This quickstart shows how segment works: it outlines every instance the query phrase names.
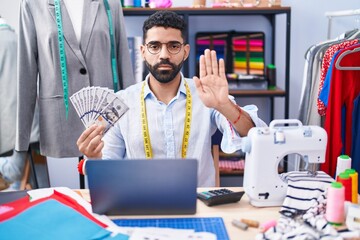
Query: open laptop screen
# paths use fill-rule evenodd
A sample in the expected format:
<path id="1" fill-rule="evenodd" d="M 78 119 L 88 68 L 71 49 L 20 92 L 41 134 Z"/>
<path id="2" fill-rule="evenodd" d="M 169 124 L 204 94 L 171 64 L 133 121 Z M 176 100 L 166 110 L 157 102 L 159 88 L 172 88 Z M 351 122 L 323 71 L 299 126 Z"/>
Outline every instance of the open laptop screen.
<path id="1" fill-rule="evenodd" d="M 132 159 L 130 160 L 88 160 L 86 164 L 86 170 L 93 212 L 100 214 L 113 215 L 136 215 L 159 214 L 194 214 L 196 211 L 196 204 L 197 172 L 198 164 L 196 159 L 174 159 L 160 160 Z"/>

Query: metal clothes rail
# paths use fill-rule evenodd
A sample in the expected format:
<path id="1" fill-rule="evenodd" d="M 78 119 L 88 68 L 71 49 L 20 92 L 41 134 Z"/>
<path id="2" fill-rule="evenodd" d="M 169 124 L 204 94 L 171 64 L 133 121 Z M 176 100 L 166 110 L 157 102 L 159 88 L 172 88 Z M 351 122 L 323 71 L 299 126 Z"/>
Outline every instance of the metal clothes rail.
<path id="1" fill-rule="evenodd" d="M 353 10 L 345 10 L 341 11 L 327 12 L 325 14 L 326 17 L 328 17 L 328 29 L 327 38 L 330 39 L 331 35 L 332 18 L 333 19 L 335 17 L 353 16 L 359 15 L 360 17 L 360 9 L 357 9 Z"/>

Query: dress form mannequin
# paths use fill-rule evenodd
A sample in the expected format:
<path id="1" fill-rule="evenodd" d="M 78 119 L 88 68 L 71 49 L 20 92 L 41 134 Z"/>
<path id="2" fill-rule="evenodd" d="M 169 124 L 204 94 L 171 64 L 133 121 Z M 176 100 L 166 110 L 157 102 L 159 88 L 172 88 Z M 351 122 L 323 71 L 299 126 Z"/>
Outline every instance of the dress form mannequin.
<path id="1" fill-rule="evenodd" d="M 78 41 L 80 44 L 81 34 L 81 30 L 83 14 L 83 10 L 84 0 L 64 0 L 64 2 L 66 6 L 68 12 L 74 29 Z"/>
<path id="2" fill-rule="evenodd" d="M 3 19 L 0 15 L 0 25 L 3 24 L 7 24 L 5 20 L 6 19 Z"/>
<path id="3" fill-rule="evenodd" d="M 78 172 L 76 171 L 78 162 L 78 158 L 76 157 L 63 158 L 47 157 L 47 164 L 49 176 L 50 186 L 53 187 L 62 186 L 66 186 L 70 188 L 82 188 L 83 180 L 80 175 L 81 182 L 78 186 Z M 81 37 L 81 31 L 83 14 L 83 10 L 84 0 L 63 0 L 65 4 L 68 13 L 78 42 L 80 45 Z M 67 173 L 67 177 L 65 180 L 62 176 L 64 171 L 68 172 Z"/>
<path id="4" fill-rule="evenodd" d="M 0 178 L 2 177 L 7 182 L 11 183 L 9 190 L 17 190 L 20 186 L 20 180 L 23 174 L 27 153 L 13 151 L 15 147 L 15 138 L 16 134 L 13 126 L 16 119 L 17 95 L 17 84 L 16 80 L 17 68 L 17 35 L 10 25 L 9 26 L 4 18 L 0 17 L 0 60 L 1 64 L 0 79 L 0 156 Z M 37 111 L 35 111 L 32 129 L 30 139 L 30 143 L 38 142 L 39 138 L 38 117 Z"/>
<path id="5" fill-rule="evenodd" d="M 23 151 L 28 150 L 30 128 L 29 124 L 33 115 L 34 105 L 37 94 L 39 98 L 40 120 L 40 152 L 42 156 L 58 158 L 77 158 L 82 155 L 77 148 L 76 141 L 84 129 L 83 125 L 71 103 L 68 106 L 68 115 L 66 109 L 63 83 L 60 60 L 60 53 L 58 37 L 58 23 L 55 11 L 55 0 L 39 0 L 35 1 L 21 0 L 20 7 L 19 42 L 19 53 L 18 64 L 19 68 L 18 77 L 18 90 L 19 94 L 18 109 L 16 150 Z M 110 28 L 104 0 L 60 0 L 62 34 L 66 59 L 68 89 L 68 97 L 86 86 L 99 86 L 114 89 L 114 84 L 112 64 Z M 112 29 L 114 33 L 116 66 L 118 76 L 118 89 L 122 89 L 135 83 L 132 70 L 121 4 L 119 0 L 107 0 L 110 8 L 112 23 Z"/>

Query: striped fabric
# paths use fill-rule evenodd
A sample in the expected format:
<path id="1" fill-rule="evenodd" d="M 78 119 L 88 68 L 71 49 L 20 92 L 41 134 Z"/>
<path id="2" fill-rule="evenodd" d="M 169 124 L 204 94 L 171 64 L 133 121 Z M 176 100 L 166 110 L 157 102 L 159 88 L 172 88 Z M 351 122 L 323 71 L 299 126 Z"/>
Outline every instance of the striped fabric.
<path id="1" fill-rule="evenodd" d="M 282 210 L 287 210 L 296 212 L 299 211 L 305 211 L 314 206 L 318 205 L 317 199 L 322 195 L 330 184 L 335 180 L 324 172 L 318 171 L 316 176 L 314 177 L 309 174 L 305 171 L 294 171 L 286 173 L 280 175 L 280 177 L 283 181 L 288 183 L 287 194 L 285 199 L 283 203 Z"/>
<path id="2" fill-rule="evenodd" d="M 348 236 L 357 237 L 359 233 L 354 231 L 349 231 L 347 230 L 339 232 L 325 220 L 327 188 L 330 183 L 334 181 L 330 176 L 323 172 L 318 171 L 316 176 L 314 177 L 305 172 L 294 171 L 280 175 L 283 180 L 288 183 L 287 195 L 280 213 L 284 214 L 278 219 L 276 226 L 269 229 L 265 232 L 257 235 L 255 239 L 277 239 L 281 240 L 290 239 L 304 240 L 321 239 L 329 239 L 338 240 L 343 239 Z"/>
<path id="3" fill-rule="evenodd" d="M 303 215 L 295 213 L 290 216 L 281 216 L 278 220 L 276 226 L 269 229 L 265 232 L 257 235 L 255 239 L 278 240 L 292 239 L 301 240 L 318 240 L 316 239 L 327 240 L 358 239 L 359 235 L 359 232 L 355 231 L 344 230 L 339 232 L 331 225 L 327 222 L 325 218 L 326 204 L 326 196 L 327 190 L 316 199 L 317 205 L 314 206 L 308 209 Z"/>
<path id="4" fill-rule="evenodd" d="M 219 169 L 222 170 L 243 170 L 245 165 L 245 161 L 243 160 L 234 161 L 230 160 L 220 160 L 219 163 Z"/>

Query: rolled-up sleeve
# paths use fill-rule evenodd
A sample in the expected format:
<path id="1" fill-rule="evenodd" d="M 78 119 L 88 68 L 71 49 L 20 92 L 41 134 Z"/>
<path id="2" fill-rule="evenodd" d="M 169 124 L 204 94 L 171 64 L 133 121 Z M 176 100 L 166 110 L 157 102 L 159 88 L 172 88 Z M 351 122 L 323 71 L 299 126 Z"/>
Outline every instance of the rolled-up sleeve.
<path id="1" fill-rule="evenodd" d="M 228 153 L 232 153 L 241 149 L 242 145 L 242 138 L 231 123 L 223 116 L 220 114 L 216 116 L 218 117 L 217 121 L 220 125 L 219 128 L 223 135 L 222 137 L 221 144 L 221 148 L 223 152 Z M 258 117 L 258 110 L 257 106 L 253 105 L 247 105 L 243 107 L 241 107 L 242 110 L 247 112 L 251 118 L 256 128 L 257 127 L 267 127 L 267 124 L 262 120 Z"/>

